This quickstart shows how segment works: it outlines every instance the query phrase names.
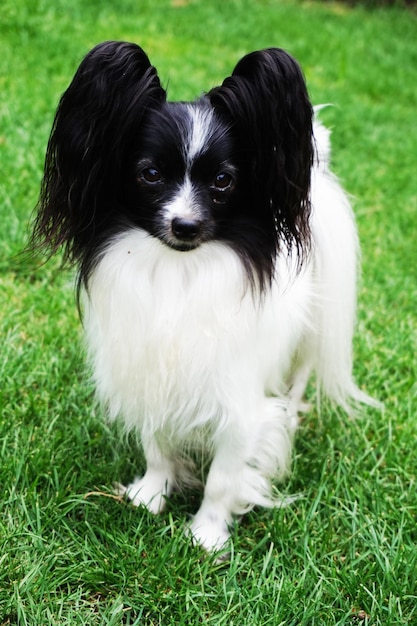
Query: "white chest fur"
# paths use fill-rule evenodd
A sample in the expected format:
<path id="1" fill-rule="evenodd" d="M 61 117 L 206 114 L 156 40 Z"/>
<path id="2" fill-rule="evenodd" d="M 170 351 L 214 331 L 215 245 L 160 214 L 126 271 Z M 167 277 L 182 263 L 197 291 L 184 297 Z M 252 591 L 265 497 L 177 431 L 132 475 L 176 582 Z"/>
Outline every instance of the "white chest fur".
<path id="1" fill-rule="evenodd" d="M 302 286 L 307 277 L 299 277 L 289 290 L 289 268 L 281 268 L 281 289 L 277 284 L 260 300 L 254 297 L 247 283 L 240 261 L 233 251 L 221 244 L 211 243 L 191 252 L 179 252 L 171 250 L 142 231 L 132 229 L 111 243 L 94 271 L 89 284 L 89 296 L 86 300 L 85 323 L 87 341 L 99 398 L 108 406 L 111 420 L 121 415 L 128 429 L 136 427 L 150 435 L 161 430 L 180 441 L 188 438 L 192 430 L 209 422 L 221 422 L 257 403 L 267 393 L 279 393 L 291 363 L 291 358 L 305 327 L 308 289 Z"/>

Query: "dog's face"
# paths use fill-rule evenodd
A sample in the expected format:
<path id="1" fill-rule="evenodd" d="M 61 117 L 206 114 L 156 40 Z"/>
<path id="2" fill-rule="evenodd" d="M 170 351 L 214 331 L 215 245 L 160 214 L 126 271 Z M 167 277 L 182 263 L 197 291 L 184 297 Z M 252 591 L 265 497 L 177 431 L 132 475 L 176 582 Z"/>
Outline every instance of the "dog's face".
<path id="1" fill-rule="evenodd" d="M 95 47 L 84 59 L 59 104 L 50 138 L 33 241 L 54 251 L 63 244 L 68 258 L 79 266 L 81 281 L 85 283 L 98 257 L 114 237 L 132 227 L 140 227 L 166 245 L 180 252 L 190 251 L 215 239 L 232 247 L 241 259 L 250 280 L 257 276 L 262 287 L 272 279 L 276 256 L 282 244 L 295 251 L 301 261 L 309 245 L 310 175 L 313 156 L 312 133 L 312 110 L 300 67 L 285 51 L 274 48 L 253 52 L 241 59 L 230 76 L 194 103 L 170 103 L 155 70 L 142 48 L 123 42 L 105 42 Z"/>
<path id="2" fill-rule="evenodd" d="M 191 250 L 215 238 L 227 238 L 227 224 L 244 210 L 242 199 L 240 178 L 241 174 L 237 156 L 236 143 L 228 127 L 215 113 L 206 98 L 191 104 L 179 103 L 165 103 L 157 110 L 148 112 L 140 129 L 131 158 L 126 204 L 129 221 L 140 226 L 172 248 L 181 251 Z"/>

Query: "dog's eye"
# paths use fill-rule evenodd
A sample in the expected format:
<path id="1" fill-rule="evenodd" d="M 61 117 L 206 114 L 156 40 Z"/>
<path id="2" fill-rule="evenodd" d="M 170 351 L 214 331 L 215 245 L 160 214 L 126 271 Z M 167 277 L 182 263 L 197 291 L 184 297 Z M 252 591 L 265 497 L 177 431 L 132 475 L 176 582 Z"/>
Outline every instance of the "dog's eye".
<path id="1" fill-rule="evenodd" d="M 162 181 L 162 176 L 160 172 L 157 168 L 151 166 L 145 168 L 141 171 L 139 176 L 139 180 L 147 183 L 152 184 L 158 183 Z"/>
<path id="2" fill-rule="evenodd" d="M 233 186 L 233 178 L 229 173 L 225 172 L 219 172 L 215 177 L 213 181 L 213 184 L 216 189 L 223 191 L 229 189 Z"/>

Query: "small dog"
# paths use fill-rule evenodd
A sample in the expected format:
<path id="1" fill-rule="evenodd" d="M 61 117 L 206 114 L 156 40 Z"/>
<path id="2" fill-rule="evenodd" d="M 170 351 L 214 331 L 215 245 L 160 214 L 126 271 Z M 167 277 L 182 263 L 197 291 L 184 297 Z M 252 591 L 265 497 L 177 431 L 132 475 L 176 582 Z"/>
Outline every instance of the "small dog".
<path id="1" fill-rule="evenodd" d="M 351 345 L 355 314 L 358 243 L 353 216 L 347 197 L 329 170 L 329 133 L 315 118 L 302 73 L 296 61 L 282 49 L 266 49 L 246 55 L 225 81 L 194 102 L 168 102 L 156 72 L 144 51 L 134 43 L 104 42 L 93 49 L 82 62 L 60 102 L 52 127 L 32 244 L 54 252 L 63 245 L 67 259 L 78 268 L 78 295 L 82 305 L 87 345 L 97 392 L 111 419 L 122 418 L 127 430 L 139 431 L 147 466 L 145 475 L 118 489 L 134 503 L 159 514 L 173 490 L 187 482 L 193 472 L 190 456 L 200 449 L 211 459 L 201 505 L 190 526 L 192 537 L 208 550 L 220 550 L 229 538 L 231 520 L 255 506 L 279 506 L 270 482 L 288 473 L 293 438 L 307 383 L 313 371 L 324 394 L 347 410 L 357 401 L 372 402 L 353 382 Z"/>

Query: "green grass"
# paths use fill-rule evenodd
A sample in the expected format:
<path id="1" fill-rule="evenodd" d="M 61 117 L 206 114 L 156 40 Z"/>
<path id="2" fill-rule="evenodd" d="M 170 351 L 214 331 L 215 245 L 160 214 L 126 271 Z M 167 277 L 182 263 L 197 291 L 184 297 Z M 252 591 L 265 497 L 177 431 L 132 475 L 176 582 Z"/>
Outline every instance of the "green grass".
<path id="1" fill-rule="evenodd" d="M 416 15 L 399 8 L 371 10 L 342 4 L 269 0 L 120 1 L 96 0 L 3 0 L 0 11 L 0 320 L 2 333 L 0 367 L 0 624 L 44 625 L 51 624 L 164 626 L 198 624 L 248 626 L 366 624 L 391 626 L 417 623 L 417 401 L 417 263 L 416 240 L 417 218 L 417 72 Z M 284 488 L 287 493 L 304 492 L 304 497 L 286 509 L 271 511 L 256 510 L 245 517 L 236 533 L 230 563 L 219 565 L 192 546 L 183 533 L 188 514 L 197 508 L 199 495 L 174 497 L 166 513 L 156 519 L 109 496 L 113 480 L 129 480 L 144 464 L 136 442 L 124 442 L 105 425 L 94 403 L 85 367 L 70 273 L 61 271 L 57 260 L 40 267 L 15 257 L 25 244 L 31 213 L 37 198 L 46 143 L 58 98 L 69 82 L 81 58 L 92 45 L 108 38 L 138 41 L 147 51 L 174 99 L 189 99 L 219 83 L 245 52 L 271 45 L 285 47 L 302 62 L 313 101 L 334 103 L 322 116 L 333 129 L 334 168 L 354 198 L 363 251 L 363 278 L 360 292 L 355 372 L 361 385 L 386 404 L 383 413 L 368 409 L 354 422 L 326 407 L 305 417 L 296 443 L 293 476 Z"/>

